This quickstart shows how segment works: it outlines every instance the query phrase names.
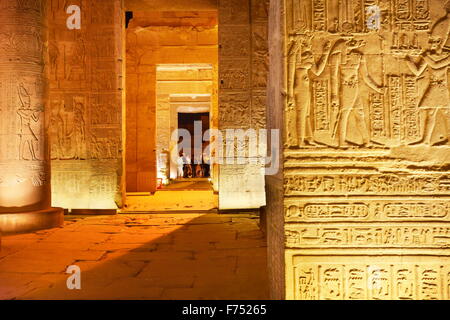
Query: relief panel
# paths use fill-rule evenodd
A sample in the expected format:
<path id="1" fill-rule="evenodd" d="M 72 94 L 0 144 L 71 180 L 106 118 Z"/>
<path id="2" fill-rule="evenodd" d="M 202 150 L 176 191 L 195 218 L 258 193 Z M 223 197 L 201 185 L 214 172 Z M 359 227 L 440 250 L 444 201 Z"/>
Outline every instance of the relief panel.
<path id="1" fill-rule="evenodd" d="M 442 258 L 428 256 L 417 259 L 412 256 L 386 256 L 383 260 L 375 256 L 340 256 L 332 260 L 318 256 L 295 256 L 290 250 L 286 256 L 288 260 L 287 267 L 290 272 L 289 277 L 289 293 L 286 299 L 309 300 L 317 299 L 330 300 L 389 300 L 393 299 L 406 300 L 418 299 L 423 300 L 436 300 L 449 299 L 448 285 L 450 280 L 449 276 L 448 257 Z"/>
<path id="2" fill-rule="evenodd" d="M 287 0 L 284 17 L 286 25 L 284 47 L 285 60 L 284 123 L 284 205 L 286 260 L 286 295 L 291 299 L 448 299 L 448 226 L 450 210 L 450 88 L 448 79 L 450 62 L 450 1 L 424 0 L 307 0 L 301 1 Z"/>
<path id="3" fill-rule="evenodd" d="M 267 37 L 269 5 L 269 1 L 263 0 L 247 0 L 243 1 L 227 0 L 219 0 L 219 7 L 219 128 L 225 136 L 225 129 L 266 129 L 266 92 L 268 69 L 268 41 Z M 265 205 L 265 195 L 261 191 L 264 186 L 264 174 L 259 165 L 258 170 L 249 169 L 257 175 L 253 179 L 256 183 L 247 179 L 242 180 L 242 174 L 238 174 L 238 171 L 228 169 L 234 166 L 222 165 L 219 169 L 219 181 L 228 181 L 236 190 L 231 190 L 221 182 L 226 191 L 219 190 L 219 208 L 254 208 Z M 225 156 L 229 159 L 232 151 L 240 156 L 234 159 L 236 164 L 249 163 L 247 167 L 252 167 L 255 162 L 252 153 L 246 151 L 250 148 L 255 151 L 259 146 L 250 146 L 251 141 L 246 141 L 240 144 L 224 140 L 224 148 L 228 147 Z M 237 194 L 246 199 L 237 202 Z M 250 191 L 241 193 L 242 188 Z M 235 184 L 236 180 L 242 183 Z"/>
<path id="4" fill-rule="evenodd" d="M 392 1 L 389 7 L 382 1 L 353 0 L 345 2 L 329 0 L 311 0 L 298 3 L 288 1 L 288 35 L 286 52 L 288 69 L 287 108 L 286 128 L 288 133 L 286 142 L 289 148 L 345 148 L 360 147 L 374 149 L 397 146 L 449 144 L 450 100 L 447 77 L 448 65 L 448 51 L 446 47 L 450 22 L 443 5 L 437 2 L 431 13 L 429 1 L 412 1 L 408 0 Z M 380 10 L 381 27 L 377 33 L 367 29 L 366 7 L 377 5 Z M 432 15 L 441 18 L 434 22 L 430 20 Z"/>
<path id="5" fill-rule="evenodd" d="M 49 37 L 49 52 L 48 56 L 49 72 L 49 126 L 52 166 L 53 205 L 66 208 L 79 209 L 115 209 L 120 185 L 122 148 L 121 115 L 122 114 L 120 73 L 121 67 L 121 26 L 120 1 L 89 1 L 83 0 L 78 3 L 82 8 L 82 30 L 67 30 L 65 25 L 67 17 L 66 11 L 67 1 L 55 0 L 50 4 Z"/>

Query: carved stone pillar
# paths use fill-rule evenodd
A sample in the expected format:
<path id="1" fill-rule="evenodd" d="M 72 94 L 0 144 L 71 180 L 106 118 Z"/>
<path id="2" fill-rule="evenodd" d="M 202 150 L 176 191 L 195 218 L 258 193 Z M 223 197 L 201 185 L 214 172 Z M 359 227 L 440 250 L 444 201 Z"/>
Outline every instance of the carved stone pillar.
<path id="1" fill-rule="evenodd" d="M 3 234 L 23 232 L 62 225 L 62 209 L 51 208 L 50 196 L 49 161 L 47 144 L 45 111 L 46 107 L 46 79 L 44 70 L 45 36 L 45 0 L 30 0 L 24 1 L 0 0 L 0 159 L 0 230 Z"/>
<path id="2" fill-rule="evenodd" d="M 447 46 L 450 28 L 450 9 L 448 1 L 434 0 L 392 1 L 272 0 L 269 20 L 270 74 L 268 96 L 268 116 L 270 127 L 283 128 L 282 176 L 267 177 L 267 217 L 269 270 L 274 298 L 299 299 L 419 299 L 450 299 L 450 135 L 449 53 Z"/>
<path id="3" fill-rule="evenodd" d="M 219 128 L 227 141 L 224 144 L 226 150 L 236 150 L 236 152 L 224 151 L 224 163 L 219 166 L 219 208 L 225 210 L 229 209 L 258 208 L 265 205 L 264 180 L 264 164 L 262 156 L 265 144 L 261 143 L 260 129 L 266 129 L 265 109 L 268 53 L 267 48 L 267 1 L 243 1 L 219 0 Z M 258 143 L 235 142 L 232 136 L 226 137 L 228 130 L 243 130 L 249 137 L 253 131 L 258 137 Z M 243 156 L 237 154 L 242 151 Z"/>

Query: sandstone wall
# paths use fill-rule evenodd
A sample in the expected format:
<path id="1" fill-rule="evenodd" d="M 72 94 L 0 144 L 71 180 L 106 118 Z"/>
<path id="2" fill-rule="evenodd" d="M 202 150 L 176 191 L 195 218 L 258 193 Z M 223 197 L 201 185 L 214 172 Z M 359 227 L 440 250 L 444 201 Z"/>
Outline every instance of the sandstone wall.
<path id="1" fill-rule="evenodd" d="M 49 75 L 50 135 L 52 166 L 52 187 L 53 205 L 66 208 L 83 209 L 115 209 L 120 203 L 120 190 L 122 171 L 122 64 L 122 12 L 120 0 L 100 1 L 75 0 L 70 3 L 81 7 L 81 30 L 69 30 L 66 25 L 66 21 L 69 16 L 66 12 L 67 1 L 59 0 L 49 0 L 49 40 L 48 44 L 49 58 Z"/>
<path id="2" fill-rule="evenodd" d="M 449 168 L 450 100 L 448 80 L 450 15 L 445 11 L 443 1 L 431 0 L 396 1 L 376 0 L 355 0 L 342 2 L 335 0 L 286 0 L 284 9 L 285 33 L 285 86 L 278 89 L 285 91 L 284 182 L 284 200 L 286 279 L 286 299 L 448 299 L 450 282 L 449 257 L 450 173 Z M 379 26 L 373 19 L 373 9 L 380 10 Z"/>
<path id="3" fill-rule="evenodd" d="M 235 0 L 219 0 L 219 81 L 219 127 L 225 136 L 225 129 L 253 129 L 257 130 L 266 128 L 266 118 L 265 114 L 268 62 L 267 35 L 268 1 L 252 0 L 245 1 Z M 258 208 L 265 205 L 264 182 L 264 165 L 249 163 L 251 158 L 259 158 L 248 153 L 244 154 L 245 164 L 229 163 L 233 156 L 228 152 L 224 152 L 225 156 L 224 164 L 220 165 L 219 188 L 219 209 Z M 239 145 L 234 142 L 228 141 L 224 144 L 233 144 L 234 154 L 241 150 L 248 150 L 248 144 Z"/>

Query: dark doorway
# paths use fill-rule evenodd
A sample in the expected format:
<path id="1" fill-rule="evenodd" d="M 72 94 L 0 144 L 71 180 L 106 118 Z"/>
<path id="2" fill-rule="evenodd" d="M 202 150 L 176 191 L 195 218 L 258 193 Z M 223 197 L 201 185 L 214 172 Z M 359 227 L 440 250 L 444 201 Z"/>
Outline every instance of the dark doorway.
<path id="1" fill-rule="evenodd" d="M 209 162 L 210 156 L 207 152 L 208 142 L 204 142 L 203 139 L 205 133 L 209 128 L 210 119 L 209 118 L 209 112 L 204 112 L 202 113 L 178 113 L 178 129 L 185 129 L 189 131 L 191 138 L 190 145 L 190 150 L 179 150 L 180 157 L 182 158 L 183 169 L 180 168 L 178 176 L 180 178 L 206 178 L 210 177 L 210 169 Z M 196 123 L 201 126 L 201 136 L 196 136 L 195 127 Z M 201 141 L 201 149 L 197 151 L 195 141 Z M 179 163 L 181 164 L 181 159 Z"/>

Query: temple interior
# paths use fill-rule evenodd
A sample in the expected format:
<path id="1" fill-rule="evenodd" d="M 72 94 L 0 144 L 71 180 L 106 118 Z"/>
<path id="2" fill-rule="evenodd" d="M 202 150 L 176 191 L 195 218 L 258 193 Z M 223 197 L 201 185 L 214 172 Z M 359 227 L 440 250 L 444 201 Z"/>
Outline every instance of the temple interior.
<path id="1" fill-rule="evenodd" d="M 145 299 L 434 300 L 450 299 L 450 170 L 450 1 L 425 0 L 0 0 L 0 299 Z M 73 269 L 81 274 L 82 290 L 68 280 Z"/>

